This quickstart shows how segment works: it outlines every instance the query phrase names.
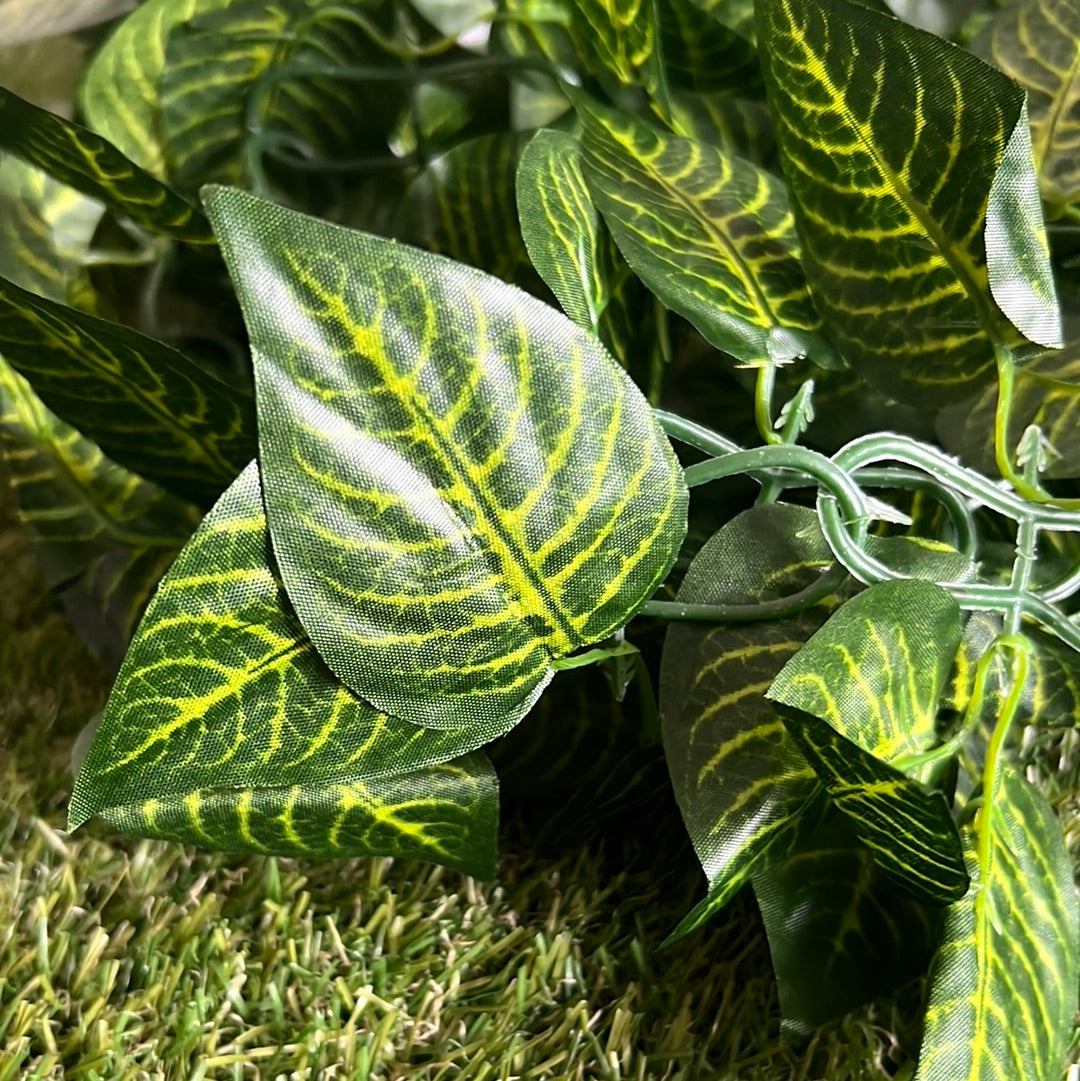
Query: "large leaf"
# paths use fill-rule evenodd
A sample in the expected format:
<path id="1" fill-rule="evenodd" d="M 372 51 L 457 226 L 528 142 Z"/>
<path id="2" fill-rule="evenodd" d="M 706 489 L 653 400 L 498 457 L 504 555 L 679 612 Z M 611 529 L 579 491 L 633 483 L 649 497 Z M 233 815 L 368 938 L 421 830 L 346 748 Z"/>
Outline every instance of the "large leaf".
<path id="1" fill-rule="evenodd" d="M 1064 349 L 1045 353 L 1016 368 L 1007 440 L 1010 455 L 1014 457 L 1021 438 L 1029 425 L 1038 425 L 1053 449 L 1042 475 L 1049 478 L 1080 476 L 1080 342 L 1073 342 Z M 937 433 L 946 449 L 961 456 L 967 464 L 992 476 L 998 474 L 994 444 L 986 433 L 993 431 L 998 400 L 998 381 L 992 381 L 975 396 L 941 411 L 937 420 Z"/>
<path id="2" fill-rule="evenodd" d="M 924 973 L 939 939 L 941 909 L 923 905 L 904 891 L 898 891 L 850 829 L 843 816 L 833 815 L 780 865 L 753 875 L 753 886 L 766 930 L 780 1000 L 782 1035 L 789 1040 L 809 1036 L 813 1029 L 866 1003 L 890 993 L 904 983 Z"/>
<path id="3" fill-rule="evenodd" d="M 83 76 L 80 88 L 80 104 L 88 126 L 110 141 L 139 166 L 161 179 L 166 176 L 166 161 L 160 126 L 159 82 L 165 66 L 166 45 L 172 29 L 198 13 L 226 7 L 232 0 L 145 0 L 124 19 L 95 53 Z"/>
<path id="4" fill-rule="evenodd" d="M 795 617 L 766 622 L 713 626 L 677 622 L 668 628 L 660 675 L 660 700 L 663 740 L 676 799 L 709 884 L 709 895 L 678 927 L 671 938 L 678 938 L 709 920 L 749 879 L 750 873 L 783 859 L 802 836 L 819 822 L 825 809 L 822 787 L 786 732 L 773 707 L 764 696 L 780 668 L 826 619 L 831 605 L 822 603 Z M 781 504 L 757 506 L 731 520 L 703 546 L 688 570 L 677 595 L 680 600 L 699 603 L 754 603 L 790 594 L 812 583 L 832 560 L 812 510 Z"/>
<path id="5" fill-rule="evenodd" d="M 200 519 L 198 511 L 106 459 L 99 448 L 48 411 L 22 378 L 0 359 L 0 449 L 21 519 L 31 527 L 38 541 L 37 552 L 47 583 L 60 591 L 72 619 L 89 644 L 110 669 L 116 670 L 148 597 Z"/>
<path id="6" fill-rule="evenodd" d="M 1080 973 L 1080 926 L 1072 868 L 1055 816 L 1043 797 L 1007 763 L 999 768 L 993 791 L 985 792 L 969 850 L 974 883 L 964 900 L 948 909 L 943 940 L 933 964 L 922 1046 L 915 1081 L 985 1081 L 1018 1078 L 1046 1081 L 1059 1076 L 1072 1032 Z"/>
<path id="7" fill-rule="evenodd" d="M 1027 89 L 1034 152 L 1040 186 L 1047 200 L 1060 206 L 1080 196 L 1080 122 L 1077 117 L 1077 107 L 1080 102 L 1080 10 L 1072 0 L 1013 0 L 1002 7 L 971 44 L 972 51 L 989 60 Z"/>
<path id="8" fill-rule="evenodd" d="M 246 318 L 254 355 L 261 461 L 271 533 L 285 586 L 302 622 L 331 669 L 368 700 L 393 714 L 436 727 L 468 726 L 489 739 L 522 718 L 551 676 L 553 660 L 619 629 L 664 579 L 684 535 L 687 494 L 680 467 L 644 399 L 599 343 L 546 305 L 472 268 L 386 240 L 307 218 L 235 190 L 212 189 L 206 197 Z"/>
<path id="9" fill-rule="evenodd" d="M 0 354 L 29 381 L 48 407 L 99 445 L 111 459 L 181 495 L 205 504 L 212 500 L 243 467 L 253 448 L 253 420 L 250 399 L 209 375 L 173 348 L 118 324 L 108 322 L 38 296 L 0 278 Z"/>
<path id="10" fill-rule="evenodd" d="M 369 852 L 365 838 L 389 828 L 408 852 L 413 841 L 431 847 L 426 858 L 439 859 L 445 799 L 465 809 L 444 812 L 451 834 L 474 812 L 486 821 L 494 789 L 486 769 L 459 783 L 454 772 L 415 777 L 415 772 L 476 748 L 484 734 L 468 730 L 431 731 L 382 715 L 343 686 L 324 665 L 293 614 L 272 562 L 257 468 L 253 462 L 223 495 L 164 578 L 139 627 L 76 782 L 69 809 L 70 829 L 98 813 L 122 828 L 221 846 L 315 854 Z M 199 819 L 200 802 L 214 812 Z M 289 807 L 295 807 L 299 820 L 290 822 Z M 424 786 L 436 792 L 425 803 Z"/>
<path id="11" fill-rule="evenodd" d="M 0 148 L 15 154 L 62 182 L 103 203 L 116 214 L 151 232 L 196 244 L 213 243 L 208 224 L 200 211 L 127 158 L 110 143 L 93 132 L 33 105 L 0 87 Z"/>
<path id="12" fill-rule="evenodd" d="M 597 203 L 626 260 L 644 283 L 670 308 L 689 319 L 713 345 L 748 363 L 763 363 L 807 354 L 822 364 L 831 363 L 831 351 L 816 333 L 820 324 L 800 268 L 798 243 L 784 187 L 776 178 L 741 159 L 653 127 L 629 115 L 617 113 L 581 96 L 575 100 L 584 127 L 582 141 L 586 176 Z"/>
<path id="13" fill-rule="evenodd" d="M 1023 92 L 1003 74 L 941 39 L 845 0 L 762 0 L 757 4 L 758 40 L 782 159 L 803 244 L 805 269 L 814 298 L 840 351 L 873 384 L 894 398 L 933 405 L 967 396 L 994 363 L 990 334 L 1014 337 L 992 300 L 983 232 L 992 185 L 1006 149 L 1012 177 L 1034 175 L 1029 153 L 1024 162 L 1026 126 Z M 1024 286 L 1032 298 L 1050 276 L 1042 222 L 1031 231 L 1002 230 L 993 246 L 997 295 L 1013 317 L 1038 315 L 1035 325 L 1058 324 L 1055 297 L 1042 297 L 1038 313 L 1018 312 L 1011 299 Z M 995 201 L 999 221 L 1010 222 L 1014 210 L 1032 214 L 1024 186 L 1001 186 Z"/>

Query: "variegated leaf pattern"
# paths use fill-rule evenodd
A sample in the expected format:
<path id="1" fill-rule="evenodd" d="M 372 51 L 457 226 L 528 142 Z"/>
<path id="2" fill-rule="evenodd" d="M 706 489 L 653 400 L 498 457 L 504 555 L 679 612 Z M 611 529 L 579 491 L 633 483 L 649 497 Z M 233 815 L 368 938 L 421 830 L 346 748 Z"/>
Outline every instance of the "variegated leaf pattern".
<path id="1" fill-rule="evenodd" d="M 782 1037 L 792 1042 L 807 1039 L 815 1028 L 876 999 L 894 993 L 902 984 L 924 974 L 940 937 L 941 909 L 923 904 L 895 886 L 860 843 L 843 815 L 834 813 L 779 865 L 754 874 L 752 883 L 766 932 L 780 1000 Z"/>
<path id="2" fill-rule="evenodd" d="M 194 244 L 212 244 L 212 236 L 205 218 L 199 210 L 126 157 L 109 142 L 89 130 L 35 106 L 0 87 L 0 148 L 15 154 L 65 184 L 105 204 L 110 210 L 152 233 L 157 233 Z"/>
<path id="3" fill-rule="evenodd" d="M 285 147 L 301 158 L 335 157 L 364 144 L 366 135 L 385 135 L 408 98 L 401 86 L 379 82 L 372 84 L 305 74 L 304 69 L 342 69 L 382 57 L 347 10 L 321 0 L 240 0 L 218 10 L 201 10 L 169 33 L 160 84 L 160 122 L 170 177 L 183 189 L 211 181 L 243 183 L 252 179 L 252 164 L 261 169 L 260 146 Z M 318 178 L 318 173 L 307 172 L 306 179 Z"/>
<path id="4" fill-rule="evenodd" d="M 998 71 L 939 38 L 845 0 L 761 0 L 757 5 L 758 41 L 782 159 L 803 246 L 805 271 L 815 300 L 841 353 L 875 386 L 897 399 L 934 405 L 968 396 L 994 362 L 989 333 L 1010 334 L 991 298 L 983 233 L 989 194 L 1000 160 L 1023 117 L 1023 91 Z M 1040 263 L 1041 223 L 1024 260 Z"/>
<path id="5" fill-rule="evenodd" d="M 159 82 L 165 67 L 167 42 L 172 29 L 197 14 L 227 7 L 233 0 L 146 0 L 127 15 L 93 56 L 84 73 L 80 84 L 79 101 L 87 126 L 108 140 L 142 168 L 161 179 L 166 179 L 166 161 L 160 126 Z"/>
<path id="6" fill-rule="evenodd" d="M 205 504 L 213 500 L 243 467 L 254 449 L 254 420 L 251 399 L 209 375 L 173 348 L 135 331 L 38 296 L 0 278 L 0 354 L 31 383 L 47 406 L 99 445 L 110 458 L 186 498 Z"/>
<path id="7" fill-rule="evenodd" d="M 1014 456 L 1025 429 L 1034 424 L 1040 428 L 1053 449 L 1043 474 L 1047 478 L 1080 477 L 1080 342 L 1073 342 L 1063 349 L 1045 353 L 1016 368 L 1008 432 L 1008 447 Z M 943 445 L 973 467 L 992 476 L 998 474 L 993 443 L 985 434 L 993 429 L 998 400 L 998 385 L 994 380 L 971 398 L 941 411 L 937 420 L 937 433 Z"/>
<path id="8" fill-rule="evenodd" d="M 663 741 L 676 799 L 710 887 L 707 897 L 680 923 L 669 942 L 704 924 L 761 868 L 784 859 L 799 839 L 819 823 L 825 811 L 824 791 L 764 695 L 782 666 L 826 619 L 835 599 L 794 617 L 769 622 L 708 626 L 685 623 L 670 625 L 664 647 L 659 686 Z M 832 560 L 812 509 L 781 504 L 758 506 L 735 517 L 704 545 L 691 564 L 678 592 L 679 600 L 702 603 L 753 603 L 793 593 L 811 583 Z"/>
<path id="9" fill-rule="evenodd" d="M 85 256 L 104 210 L 102 204 L 83 195 L 15 157 L 7 157 L 0 164 L 0 275 L 23 288 L 53 300 L 88 308 L 94 306 L 93 290 L 84 267 Z"/>
<path id="10" fill-rule="evenodd" d="M 217 188 L 205 196 L 249 326 L 254 358 L 262 466 L 269 523 L 287 592 L 302 622 L 332 670 L 366 699 L 395 715 L 438 728 L 463 725 L 487 739 L 508 730 L 525 714 L 552 675 L 552 661 L 623 626 L 666 576 L 685 533 L 687 495 L 682 471 L 645 401 L 622 370 L 593 338 L 546 305 L 478 270 L 377 237 L 317 221 L 235 190 Z"/>
<path id="11" fill-rule="evenodd" d="M 312 782 L 279 787 L 194 789 L 185 795 L 149 799 L 141 803 L 102 807 L 97 816 L 125 834 L 166 839 L 215 849 L 296 857 L 392 856 L 438 863 L 481 878 L 493 878 L 495 870 L 498 812 L 498 781 L 484 754 L 476 752 L 451 762 L 393 776 L 335 782 Z"/>
<path id="12" fill-rule="evenodd" d="M 0 454 L 22 520 L 35 532 L 36 552 L 48 584 L 59 591 L 72 621 L 107 668 L 116 671 L 147 599 L 199 521 L 199 511 L 108 460 L 96 446 L 47 410 L 23 379 L 0 359 Z"/>
<path id="13" fill-rule="evenodd" d="M 535 292 L 546 292 L 534 269 L 521 234 L 515 198 L 515 179 L 520 155 L 528 137 L 518 133 L 501 132 L 462 141 L 432 163 L 408 187 L 396 217 L 395 234 L 403 240 L 483 270 L 499 278 Z"/>
<path id="14" fill-rule="evenodd" d="M 378 811 L 362 795 L 370 780 L 410 773 L 467 753 L 483 743 L 483 733 L 466 729 L 433 731 L 382 715 L 342 685 L 322 662 L 291 609 L 272 560 L 257 466 L 253 462 L 223 495 L 163 579 L 140 624 L 76 782 L 69 809 L 71 829 L 113 807 L 127 829 L 140 822 L 175 837 L 183 824 L 183 807 L 211 797 L 219 819 L 206 821 L 204 843 L 222 844 L 230 830 L 233 842 L 287 845 L 293 803 L 309 816 L 321 801 L 328 808 Z M 244 824 L 244 791 L 267 791 L 253 806 L 261 808 L 259 824 Z M 293 841 L 292 853 L 300 853 L 313 836 L 310 823 Z M 362 817 L 348 827 L 354 842 L 367 826 Z M 271 808 L 278 808 L 279 824 L 264 820 Z M 187 825 L 189 841 L 198 830 L 198 819 Z M 336 815 L 329 812 L 322 821 L 328 830 Z"/>
<path id="15" fill-rule="evenodd" d="M 972 51 L 990 61 L 1027 89 L 1034 153 L 1040 187 L 1047 201 L 1059 207 L 1080 197 L 1080 10 L 1072 0 L 1013 0 L 1002 7 L 971 44 Z"/>
<path id="16" fill-rule="evenodd" d="M 823 365 L 831 362 L 832 351 L 816 332 L 820 326 L 800 267 L 798 241 L 783 185 L 774 177 L 744 160 L 660 130 L 627 114 L 618 113 L 580 95 L 575 100 L 583 126 L 582 144 L 586 177 L 594 197 L 624 257 L 644 283 L 670 308 L 690 320 L 713 345 L 748 363 L 756 364 L 808 355 Z"/>
<path id="17" fill-rule="evenodd" d="M 992 792 L 985 792 L 968 849 L 974 883 L 964 900 L 948 909 L 943 938 L 931 969 L 929 1000 L 915 1081 L 995 1081 L 1018 1078 L 1046 1081 L 1059 1077 L 1072 1034 L 1080 972 L 1080 925 L 1072 867 L 1057 820 L 1044 797 L 1009 764 L 1000 765 Z"/>
<path id="18" fill-rule="evenodd" d="M 869 848 L 878 864 L 899 884 L 928 904 L 949 904 L 963 897 L 969 885 L 960 838 L 943 795 L 929 790 L 839 734 L 834 727 L 811 713 L 778 702 L 775 706 L 790 735 L 826 789 L 835 807 L 847 817 L 860 841 Z"/>

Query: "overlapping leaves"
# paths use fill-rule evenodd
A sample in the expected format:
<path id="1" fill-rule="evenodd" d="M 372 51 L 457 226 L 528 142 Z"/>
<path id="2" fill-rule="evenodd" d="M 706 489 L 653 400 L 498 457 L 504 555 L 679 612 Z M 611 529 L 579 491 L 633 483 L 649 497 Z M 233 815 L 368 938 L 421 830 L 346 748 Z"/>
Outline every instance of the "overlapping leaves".
<path id="1" fill-rule="evenodd" d="M 443 729 L 465 724 L 488 739 L 519 721 L 551 677 L 553 661 L 620 628 L 667 574 L 685 531 L 686 489 L 670 448 L 637 389 L 598 344 L 551 308 L 481 272 L 386 240 L 321 223 L 234 190 L 213 189 L 206 198 L 245 312 L 254 354 L 261 457 L 270 530 L 289 598 L 328 666 L 363 697 L 391 713 Z"/>
<path id="2" fill-rule="evenodd" d="M 1030 156 L 1024 161 L 1026 130 L 1022 91 L 1002 74 L 942 40 L 844 0 L 762 0 L 757 5 L 758 39 L 784 167 L 804 249 L 806 273 L 815 299 L 841 352 L 870 382 L 897 399 L 934 403 L 964 397 L 994 362 L 990 333 L 1006 334 L 991 297 L 983 232 L 991 186 L 1008 146 L 1010 168 L 1033 176 Z M 1040 304 L 1036 325 L 1057 324 L 1056 299 L 1038 294 L 1050 275 L 1040 219 L 1033 230 L 1003 231 L 990 254 L 1002 269 L 994 290 L 1011 318 L 1031 317 L 1011 304 L 1014 288 Z M 1019 208 L 1038 218 L 1023 186 L 1002 187 L 1000 197 L 1017 205 L 1000 208 L 1003 221 Z"/>
<path id="3" fill-rule="evenodd" d="M 473 757 L 430 772 L 424 769 L 470 751 L 484 741 L 481 731 L 425 729 L 382 715 L 343 686 L 323 663 L 293 613 L 273 565 L 257 467 L 253 462 L 223 495 L 164 578 L 141 623 L 76 782 L 69 809 L 71 829 L 96 814 L 127 830 L 218 846 L 286 854 L 407 853 L 458 865 L 491 865 L 494 782 L 487 766 Z"/>

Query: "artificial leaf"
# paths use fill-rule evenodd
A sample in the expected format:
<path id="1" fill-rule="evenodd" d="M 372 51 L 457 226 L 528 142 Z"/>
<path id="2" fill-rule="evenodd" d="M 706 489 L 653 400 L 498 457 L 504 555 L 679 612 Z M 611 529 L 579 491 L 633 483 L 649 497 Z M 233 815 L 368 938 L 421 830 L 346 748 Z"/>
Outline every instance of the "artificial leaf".
<path id="1" fill-rule="evenodd" d="M 780 864 L 753 875 L 753 886 L 767 934 L 782 1012 L 781 1033 L 788 1041 L 808 1037 L 815 1028 L 877 998 L 890 994 L 904 983 L 924 973 L 939 939 L 941 909 L 924 905 L 905 892 L 897 890 L 854 834 L 843 815 L 834 814 Z"/>
<path id="2" fill-rule="evenodd" d="M 194 244 L 209 244 L 213 239 L 206 220 L 199 210 L 126 157 L 109 142 L 89 130 L 33 105 L 0 87 L 0 147 L 22 158 L 59 181 L 103 203 L 117 215 L 129 219 L 141 228 Z"/>
<path id="3" fill-rule="evenodd" d="M 510 729 L 528 710 L 552 675 L 552 661 L 621 628 L 667 575 L 685 532 L 687 494 L 681 470 L 650 409 L 626 375 L 596 341 L 543 303 L 475 269 L 389 241 L 305 217 L 236 190 L 212 189 L 205 196 L 245 313 L 254 355 L 261 463 L 270 528 L 285 587 L 301 621 L 332 670 L 366 699 L 395 715 L 438 728 L 465 725 L 487 739 Z"/>
<path id="4" fill-rule="evenodd" d="M 463 141 L 430 164 L 409 187 L 398 210 L 395 234 L 408 242 L 481 269 L 501 279 L 535 291 L 544 287 L 537 279 L 519 228 L 515 196 L 515 178 L 518 160 L 528 138 L 518 133 L 500 132 Z"/>
<path id="5" fill-rule="evenodd" d="M 197 792 L 269 788 L 271 802 L 294 788 L 314 799 L 314 786 L 331 795 L 334 788 L 412 772 L 471 751 L 483 742 L 483 733 L 465 729 L 433 731 L 383 715 L 343 686 L 322 662 L 289 606 L 270 552 L 258 470 L 253 462 L 221 497 L 163 579 L 140 624 L 76 782 L 69 810 L 71 829 L 108 808 L 131 807 L 130 815 L 145 814 L 147 800 L 171 806 Z"/>
<path id="6" fill-rule="evenodd" d="M 709 894 L 670 936 L 673 941 L 706 922 L 747 882 L 751 873 L 788 855 L 799 838 L 819 823 L 825 807 L 821 785 L 794 745 L 765 694 L 779 670 L 825 620 L 831 605 L 822 602 L 798 615 L 774 621 L 712 626 L 675 622 L 667 631 L 660 676 L 660 701 L 663 741 L 676 799 L 709 885 Z M 731 520 L 703 546 L 688 569 L 677 599 L 697 603 L 754 603 L 788 595 L 812 583 L 832 561 L 813 510 L 782 504 L 756 506 Z"/>
<path id="7" fill-rule="evenodd" d="M 968 395 L 995 362 L 990 335 L 1015 339 L 992 301 L 983 233 L 988 200 L 997 169 L 1023 116 L 1024 93 L 1004 75 L 967 53 L 930 34 L 845 0 L 762 0 L 757 4 L 758 40 L 782 161 L 803 246 L 805 271 L 813 296 L 841 353 L 873 385 L 897 400 L 936 405 Z M 1045 244 L 1040 221 L 1034 234 L 1011 239 L 1023 245 L 1023 268 L 1041 267 Z"/>
<path id="8" fill-rule="evenodd" d="M 753 26 L 752 11 L 747 22 L 734 18 L 729 0 L 662 0 L 657 5 L 659 16 L 659 46 L 665 90 L 676 88 L 695 92 L 711 97 L 738 96 L 744 98 L 762 97 L 764 92 L 757 52 L 747 31 Z M 656 97 L 656 104 L 663 108 L 663 89 Z"/>
<path id="9" fill-rule="evenodd" d="M 48 411 L 21 377 L 0 359 L 0 449 L 21 519 L 31 527 L 37 539 L 36 552 L 48 585 L 60 591 L 71 619 L 109 669 L 117 668 L 144 605 L 173 559 L 199 522 L 198 510 L 109 461 L 95 445 Z"/>
<path id="10" fill-rule="evenodd" d="M 800 268 L 797 237 L 783 185 L 772 175 L 739 158 L 661 130 L 579 96 L 574 100 L 582 121 L 585 174 L 594 197 L 624 257 L 644 283 L 668 307 L 690 320 L 711 344 L 750 364 L 781 362 L 806 354 L 825 366 L 832 362 L 832 352 L 816 332 L 820 325 Z"/>
<path id="11" fill-rule="evenodd" d="M 741 156 L 759 166 L 770 167 L 775 163 L 775 144 L 769 112 L 764 102 L 732 96 L 677 90 L 668 91 L 663 107 L 657 106 L 657 111 L 667 125 L 677 134 L 702 143 L 710 144 L 725 154 Z"/>
<path id="12" fill-rule="evenodd" d="M 960 839 L 942 794 L 930 791 L 841 735 L 831 725 L 811 713 L 777 702 L 775 706 L 792 738 L 824 786 L 837 809 L 847 817 L 860 841 L 867 846 L 882 869 L 919 899 L 931 904 L 949 904 L 964 896 L 969 884 Z"/>
<path id="13" fill-rule="evenodd" d="M 1046 199 L 1058 208 L 1080 196 L 1080 124 L 1076 121 L 1080 92 L 1080 10 L 1072 0 L 1013 0 L 1003 6 L 971 43 L 972 51 L 990 61 L 1027 89 L 1038 182 Z"/>
<path id="14" fill-rule="evenodd" d="M 1080 922 L 1071 863 L 1056 818 L 1043 796 L 1008 763 L 998 768 L 992 791 L 985 792 L 968 849 L 974 883 L 965 898 L 947 911 L 943 938 L 931 970 L 929 998 L 916 1081 L 988 1081 L 1000 1078 L 1051 1079 L 1059 1076 L 1073 1029 L 1080 969 Z"/>
<path id="15" fill-rule="evenodd" d="M 1066 348 L 1042 354 L 1016 368 L 1007 438 L 1009 453 L 1014 456 L 1023 433 L 1030 425 L 1038 425 L 1054 450 L 1042 475 L 1049 478 L 1080 476 L 1080 342 L 1072 342 Z M 966 464 L 992 476 L 997 474 L 994 442 L 986 436 L 994 427 L 998 398 L 997 380 L 987 384 L 977 395 L 939 412 L 936 429 L 943 445 L 952 453 L 959 454 Z"/>
<path id="16" fill-rule="evenodd" d="M 642 5 L 639 0 L 565 0 L 570 12 L 569 31 L 578 57 L 584 61 L 588 73 L 597 77 L 615 94 L 620 86 L 651 86 L 659 76 L 656 67 L 657 28 L 653 5 Z"/>
<path id="17" fill-rule="evenodd" d="M 40 297 L 0 278 L 0 354 L 31 383 L 46 405 L 90 438 L 114 461 L 180 495 L 205 505 L 218 495 L 250 458 L 254 440 L 251 399 L 211 376 L 171 347 L 124 327 Z"/>
<path id="18" fill-rule="evenodd" d="M 365 143 L 367 136 L 381 136 L 386 159 L 391 156 L 384 137 L 406 100 L 404 85 L 326 77 L 327 70 L 346 70 L 381 56 L 360 25 L 364 19 L 350 17 L 348 10 L 322 0 L 242 0 L 218 10 L 201 11 L 169 33 L 160 84 L 160 119 L 170 176 L 184 188 L 210 181 L 242 182 L 261 179 L 263 151 L 277 154 L 287 148 L 300 168 L 314 159 L 333 157 Z M 317 169 L 303 169 L 307 178 L 319 178 Z"/>
<path id="19" fill-rule="evenodd" d="M 88 126 L 109 141 L 146 171 L 162 179 L 166 177 L 166 161 L 160 126 L 159 80 L 165 67 L 166 45 L 173 29 L 196 14 L 226 7 L 232 0 L 146 0 L 130 12 L 95 53 L 82 78 L 79 95 L 80 105 Z"/>

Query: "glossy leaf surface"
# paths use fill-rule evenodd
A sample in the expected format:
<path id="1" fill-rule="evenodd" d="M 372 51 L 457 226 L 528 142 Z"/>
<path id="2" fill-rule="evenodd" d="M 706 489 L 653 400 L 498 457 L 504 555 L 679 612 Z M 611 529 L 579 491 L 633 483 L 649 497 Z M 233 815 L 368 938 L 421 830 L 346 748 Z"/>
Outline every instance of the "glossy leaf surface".
<path id="1" fill-rule="evenodd" d="M 1027 89 L 1034 151 L 1040 187 L 1050 203 L 1062 205 L 1080 195 L 1080 10 L 1071 0 L 1013 0 L 1003 6 L 971 44 L 972 51 L 990 61 Z"/>
<path id="2" fill-rule="evenodd" d="M 664 131 L 579 97 L 576 104 L 584 126 L 582 141 L 586 176 L 594 197 L 623 254 L 637 275 L 668 307 L 690 320 L 713 345 L 750 364 L 808 355 L 827 365 L 833 353 L 815 333 L 819 325 L 799 263 L 798 239 L 782 183 L 746 161 Z"/>
<path id="3" fill-rule="evenodd" d="M 47 406 L 62 418 L 78 425 L 83 434 L 98 444 L 109 457 L 182 496 L 206 505 L 240 472 L 254 447 L 253 419 L 250 399 L 215 379 L 171 347 L 129 329 L 34 295 L 0 278 L 0 354 L 30 382 Z"/>
<path id="4" fill-rule="evenodd" d="M 1072 1031 L 1080 972 L 1080 924 L 1071 865 L 1058 822 L 1046 801 L 1010 764 L 1001 765 L 993 792 L 987 793 L 969 849 L 975 882 L 964 900 L 948 909 L 943 939 L 932 968 L 924 1034 L 915 1081 L 935 1081 L 946 1076 L 955 1081 L 988 1081 L 1000 1078 L 1054 1078 L 1060 1074 Z"/>
<path id="5" fill-rule="evenodd" d="M 145 0 L 114 29 L 87 67 L 80 85 L 80 104 L 88 126 L 109 141 L 145 170 L 162 179 L 166 177 L 166 162 L 160 127 L 159 83 L 165 66 L 166 45 L 171 31 L 197 13 L 226 7 L 231 0 Z"/>
<path id="6" fill-rule="evenodd" d="M 1045 353 L 1016 368 L 1008 432 L 1008 447 L 1014 457 L 1022 435 L 1029 425 L 1038 425 L 1056 453 L 1051 454 L 1043 475 L 1049 478 L 1080 476 L 1080 342 L 1073 342 L 1064 349 Z M 985 434 L 993 428 L 998 399 L 998 381 L 993 381 L 974 397 L 943 410 L 938 417 L 937 430 L 942 443 L 950 452 L 959 454 L 966 463 L 992 476 L 998 474 L 993 443 Z"/>
<path id="7" fill-rule="evenodd" d="M 146 230 L 196 244 L 212 243 L 212 238 L 206 220 L 200 211 L 126 157 L 110 143 L 91 131 L 35 106 L 0 87 L 0 148 L 15 154 L 60 181 L 103 203 L 119 216 L 127 218 Z"/>
<path id="8" fill-rule="evenodd" d="M 25 381 L 0 359 L 0 449 L 21 519 L 31 527 L 37 540 L 36 552 L 48 585 L 60 592 L 74 624 L 109 669 L 117 668 L 146 601 L 175 556 L 200 521 L 199 511 L 106 459 L 99 448 L 47 410 Z"/>
<path id="9" fill-rule="evenodd" d="M 450 728 L 463 724 L 486 739 L 507 730 L 525 714 L 551 676 L 553 661 L 620 628 L 666 576 L 685 533 L 687 490 L 671 449 L 636 387 L 594 340 L 548 306 L 477 270 L 382 239 L 319 222 L 234 190 L 213 189 L 206 198 L 246 316 L 254 354 L 261 459 L 270 527 L 287 593 L 320 653 L 339 677 L 380 708 L 422 724 Z"/>
<path id="10" fill-rule="evenodd" d="M 145 820 L 161 807 L 172 830 L 180 829 L 182 805 L 193 793 L 269 789 L 258 806 L 284 806 L 290 797 L 314 807 L 320 799 L 332 808 L 336 785 L 345 801 L 351 786 L 418 770 L 468 752 L 483 742 L 482 733 L 465 730 L 432 731 L 382 715 L 343 686 L 323 663 L 292 612 L 271 559 L 257 467 L 252 463 L 223 495 L 162 581 L 138 629 L 76 783 L 69 810 L 71 829 L 109 808 L 126 808 L 127 821 Z M 234 843 L 244 835 L 236 817 L 239 791 L 230 802 L 224 795 L 222 830 L 229 821 Z M 226 835 L 209 831 L 203 843 L 223 844 Z"/>
<path id="11" fill-rule="evenodd" d="M 776 975 L 782 1016 L 781 1035 L 789 1040 L 805 1038 L 819 1026 L 877 998 L 890 994 L 904 983 L 924 973 L 937 944 L 941 909 L 923 905 L 906 892 L 898 889 L 855 836 L 842 816 L 834 814 L 781 864 L 753 875 L 754 890 L 766 929 L 773 968 Z"/>
<path id="12" fill-rule="evenodd" d="M 989 332 L 1007 333 L 990 294 L 983 232 L 989 195 L 1001 158 L 1023 116 L 1023 92 L 1001 73 L 941 39 L 845 0 L 761 0 L 757 7 L 759 45 L 783 163 L 803 244 L 806 274 L 818 306 L 839 349 L 867 380 L 894 398 L 935 405 L 967 395 L 993 363 Z M 1041 266 L 1046 247 L 1040 231 L 1025 238 L 1018 267 Z"/>
<path id="13" fill-rule="evenodd" d="M 817 825 L 824 811 L 823 790 L 765 695 L 777 673 L 827 617 L 830 605 L 820 604 L 798 616 L 775 621 L 713 626 L 684 623 L 668 627 L 659 686 L 663 740 L 676 799 L 710 886 L 707 898 L 675 929 L 673 940 L 703 924 L 747 882 L 751 873 L 785 857 L 800 837 Z M 832 560 L 812 510 L 781 504 L 756 507 L 734 518 L 709 540 L 694 559 L 679 589 L 678 600 L 704 603 L 751 603 L 788 595 L 810 584 Z"/>

